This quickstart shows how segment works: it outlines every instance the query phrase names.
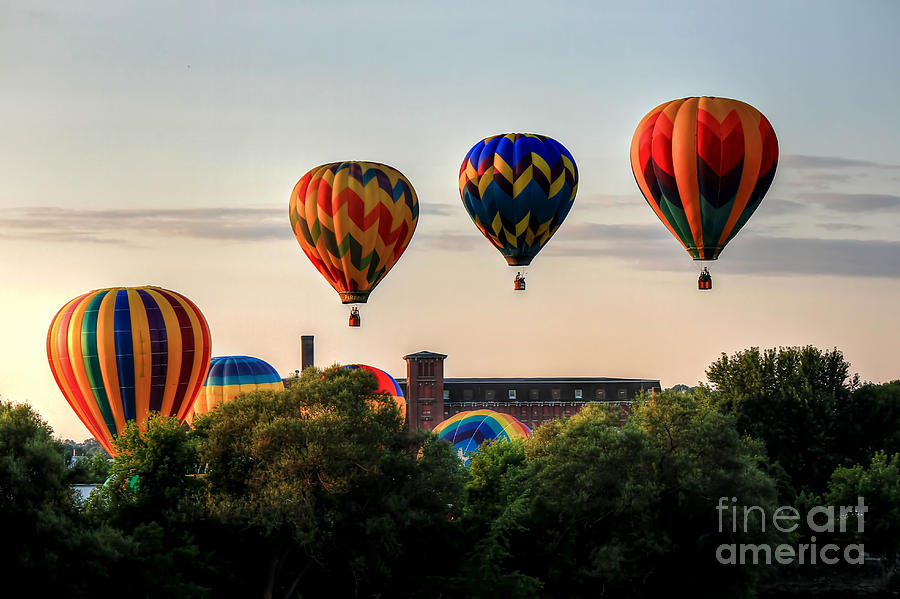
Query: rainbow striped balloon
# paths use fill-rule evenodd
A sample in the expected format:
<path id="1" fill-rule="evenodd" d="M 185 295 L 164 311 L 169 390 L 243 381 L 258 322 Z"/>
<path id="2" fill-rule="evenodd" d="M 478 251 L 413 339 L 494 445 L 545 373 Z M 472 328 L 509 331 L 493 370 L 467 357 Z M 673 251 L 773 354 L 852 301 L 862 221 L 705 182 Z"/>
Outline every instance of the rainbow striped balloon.
<path id="1" fill-rule="evenodd" d="M 386 372 L 378 368 L 363 364 L 350 364 L 342 367 L 349 369 L 362 369 L 372 373 L 375 377 L 378 386 L 375 393 L 386 393 L 392 397 L 397 404 L 401 412 L 405 417 L 407 408 L 405 399 L 401 388 L 394 378 Z"/>
<path id="2" fill-rule="evenodd" d="M 339 294 L 343 303 L 365 303 L 371 292 L 395 264 L 409 244 L 417 224 L 419 209 L 416 193 L 405 176 L 392 167 L 372 162 L 348 161 L 326 164 L 312 169 L 297 182 L 290 196 L 289 217 L 296 238 L 306 256 Z"/>
<path id="3" fill-rule="evenodd" d="M 232 400 L 239 394 L 257 390 L 281 390 L 285 388 L 280 375 L 270 364 L 258 358 L 247 356 L 220 356 L 212 358 L 207 377 L 188 417 L 188 422 L 192 421 L 194 416 L 208 413 L 221 404 Z"/>
<path id="4" fill-rule="evenodd" d="M 154 286 L 108 288 L 92 291 L 75 298 L 62 307 L 51 322 L 47 339 L 47 352 L 50 368 L 61 391 L 79 418 L 97 440 L 112 456 L 116 454 L 112 439 L 123 431 L 128 421 L 145 422 L 151 412 L 185 419 L 200 389 L 209 365 L 211 350 L 211 338 L 207 322 L 196 305 L 179 293 Z"/>
<path id="5" fill-rule="evenodd" d="M 479 410 L 461 412 L 445 420 L 436 426 L 433 431 L 440 439 L 449 441 L 462 459 L 468 464 L 471 454 L 476 453 L 481 443 L 495 439 L 510 441 L 514 438 L 526 438 L 531 436 L 531 429 L 510 415 L 490 410 L 483 409 Z"/>

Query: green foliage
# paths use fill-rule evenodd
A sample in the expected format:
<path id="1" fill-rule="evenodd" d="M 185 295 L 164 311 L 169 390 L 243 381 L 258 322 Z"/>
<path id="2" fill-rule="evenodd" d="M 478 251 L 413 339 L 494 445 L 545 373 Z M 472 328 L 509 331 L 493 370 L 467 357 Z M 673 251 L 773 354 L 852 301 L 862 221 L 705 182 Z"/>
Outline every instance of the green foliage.
<path id="1" fill-rule="evenodd" d="M 72 484 L 100 484 L 106 481 L 112 472 L 113 460 L 104 452 L 80 459 L 71 467 L 71 473 L 69 479 Z"/>
<path id="2" fill-rule="evenodd" d="M 3 532 L 3 539 L 0 543 L 0 558 L 4 571 L 3 583 L 6 587 L 35 596 L 102 597 L 113 595 L 107 584 L 115 571 L 116 560 L 133 550 L 133 544 L 116 531 L 104 525 L 95 526 L 83 520 L 77 510 L 75 494 L 69 486 L 70 471 L 66 468 L 64 445 L 52 439 L 50 428 L 29 406 L 0 402 L 0 528 Z"/>
<path id="3" fill-rule="evenodd" d="M 259 594 L 258 581 L 264 580 L 264 596 L 293 596 L 327 588 L 336 596 L 357 596 L 405 588 L 404 579 L 416 571 L 421 579 L 429 574 L 425 559 L 433 539 L 450 534 L 449 511 L 460 499 L 465 472 L 446 444 L 431 442 L 426 434 L 409 435 L 397 408 L 390 399 L 375 394 L 375 381 L 369 372 L 334 368 L 323 371 L 308 367 L 287 392 L 256 392 L 223 405 L 196 425 L 205 437 L 198 450 L 207 466 L 207 489 L 200 504 L 211 519 L 232 531 L 242 542 L 227 558 L 244 565 L 246 579 L 231 582 L 248 594 Z"/>
<path id="4" fill-rule="evenodd" d="M 857 505 L 859 497 L 863 499 L 867 509 L 860 527 L 856 521 L 849 521 L 844 541 L 863 543 L 867 551 L 884 558 L 884 563 L 893 569 L 900 551 L 900 453 L 889 456 L 883 452 L 878 452 L 867 466 L 842 467 L 835 470 L 830 479 L 824 505 Z"/>
<path id="5" fill-rule="evenodd" d="M 589 405 L 579 414 L 566 421 L 555 421 L 541 427 L 525 444 L 492 444 L 473 457 L 464 524 L 475 549 L 467 563 L 468 595 L 480 598 L 508 592 L 540 597 L 655 596 L 680 588 L 698 596 L 740 596 L 759 574 L 755 568 L 722 566 L 715 561 L 717 545 L 732 542 L 771 542 L 780 539 L 771 532 L 719 533 L 716 504 L 719 497 L 738 495 L 744 503 L 774 508 L 777 495 L 775 483 L 759 466 L 760 446 L 739 437 L 730 419 L 692 395 L 667 392 L 639 404 L 630 422 L 619 428 L 617 412 L 599 404 Z"/>
<path id="6" fill-rule="evenodd" d="M 724 354 L 707 369 L 707 377 L 717 390 L 711 398 L 722 412 L 734 415 L 738 432 L 764 441 L 770 459 L 780 464 L 791 477 L 797 489 L 823 489 L 833 469 L 843 461 L 839 414 L 847 410 L 858 383 L 858 378 L 849 376 L 849 365 L 838 350 L 822 351 L 812 346 L 766 349 L 763 353 L 756 347 L 728 356 Z"/>
<path id="7" fill-rule="evenodd" d="M 836 444 L 843 458 L 840 462 L 845 465 L 868 462 L 881 450 L 889 455 L 900 452 L 900 380 L 882 384 L 866 384 L 854 390 L 851 401 L 839 406 L 835 416 L 838 423 L 836 439 Z"/>
<path id="8" fill-rule="evenodd" d="M 203 597 L 208 594 L 209 566 L 198 558 L 200 551 L 193 533 L 193 496 L 203 484 L 196 476 L 198 466 L 194 434 L 174 418 L 157 416 L 149 418 L 144 431 L 131 421 L 116 440 L 117 454 L 108 479 L 102 487 L 94 491 L 85 506 L 85 515 L 95 527 L 110 527 L 122 536 L 126 545 L 109 566 L 110 579 L 121 589 L 131 589 L 143 596 Z"/>

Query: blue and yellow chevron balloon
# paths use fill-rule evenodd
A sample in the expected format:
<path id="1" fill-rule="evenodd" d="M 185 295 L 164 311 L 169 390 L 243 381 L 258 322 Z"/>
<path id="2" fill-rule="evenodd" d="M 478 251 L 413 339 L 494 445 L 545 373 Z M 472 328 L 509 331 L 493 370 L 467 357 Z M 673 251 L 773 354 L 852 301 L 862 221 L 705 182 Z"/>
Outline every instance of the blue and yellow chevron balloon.
<path id="1" fill-rule="evenodd" d="M 578 180 L 577 168 L 571 153 L 557 141 L 543 135 L 511 133 L 489 137 L 477 143 L 466 155 L 459 172 L 459 189 L 464 206 L 477 227 L 502 254 L 510 266 L 527 266 L 557 230 L 574 203 Z"/>

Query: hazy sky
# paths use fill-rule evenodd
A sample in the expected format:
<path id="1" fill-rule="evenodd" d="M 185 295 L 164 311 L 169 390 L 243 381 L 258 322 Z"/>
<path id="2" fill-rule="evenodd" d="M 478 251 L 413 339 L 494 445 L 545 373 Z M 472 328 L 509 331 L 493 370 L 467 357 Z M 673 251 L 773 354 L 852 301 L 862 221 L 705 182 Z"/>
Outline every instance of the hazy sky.
<path id="1" fill-rule="evenodd" d="M 840 348 L 863 379 L 880 382 L 900 378 L 898 301 L 900 297 L 900 41 L 900 2 L 879 2 L 571 2 L 153 2 L 0 2 L 0 396 L 31 403 L 62 436 L 81 440 L 89 436 L 57 389 L 47 364 L 44 340 L 52 317 L 66 301 L 85 291 L 108 286 L 154 284 L 183 292 L 202 309 L 212 329 L 214 355 L 249 354 L 268 360 L 285 376 L 299 366 L 299 335 L 315 334 L 317 364 L 365 362 L 405 376 L 404 354 L 424 349 L 445 353 L 447 376 L 609 376 L 659 378 L 664 386 L 705 380 L 705 368 L 724 351 L 801 344 Z M 628 155 L 631 136 L 640 118 L 661 102 L 691 95 L 714 95 L 744 99 L 765 114 L 777 132 L 781 157 L 775 181 L 759 210 L 713 266 L 714 292 L 696 291 L 697 267 L 650 210 L 633 180 Z M 295 181 L 316 164 L 347 159 L 375 160 L 399 168 L 415 186 L 422 208 L 418 228 L 405 255 L 363 308 L 363 327 L 348 329 L 346 308 L 298 248 L 288 221 L 288 198 Z M 551 136 L 571 149 L 581 174 L 577 198 L 567 221 L 530 268 L 527 293 L 512 292 L 513 272 L 468 219 L 459 198 L 456 175 L 465 153 L 479 138 L 503 132 L 534 132 Z"/>

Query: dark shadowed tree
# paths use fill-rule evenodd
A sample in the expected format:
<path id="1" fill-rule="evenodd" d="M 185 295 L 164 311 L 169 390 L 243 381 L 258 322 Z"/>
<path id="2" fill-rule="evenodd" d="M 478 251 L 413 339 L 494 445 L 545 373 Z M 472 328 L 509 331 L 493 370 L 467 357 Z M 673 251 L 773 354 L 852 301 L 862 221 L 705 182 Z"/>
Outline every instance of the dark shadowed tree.
<path id="1" fill-rule="evenodd" d="M 235 573 L 228 582 L 233 593 L 268 597 L 326 596 L 438 596 L 434 588 L 445 575 L 440 564 L 456 528 L 451 514 L 460 501 L 465 471 L 446 443 L 433 442 L 428 434 L 409 434 L 398 409 L 390 397 L 375 394 L 375 379 L 367 371 L 332 368 L 323 371 L 310 367 L 284 392 L 256 392 L 232 401 L 197 422 L 198 433 L 204 437 L 198 451 L 207 468 L 207 486 L 200 505 L 228 539 L 221 569 L 232 563 Z"/>
<path id="2" fill-rule="evenodd" d="M 697 597 L 749 596 L 761 568 L 723 566 L 716 559 L 719 544 L 772 542 L 781 539 L 768 528 L 764 534 L 755 512 L 745 533 L 742 525 L 732 533 L 730 516 L 723 517 L 723 530 L 719 532 L 718 498 L 737 496 L 741 505 L 759 505 L 770 511 L 776 504 L 776 484 L 759 464 L 765 461 L 761 446 L 740 437 L 729 418 L 690 394 L 666 392 L 640 402 L 628 424 L 619 427 L 617 410 L 593 403 L 569 420 L 547 423 L 523 444 L 492 444 L 473 458 L 464 525 L 475 550 L 463 575 L 472 580 L 468 596 L 488 597 L 500 592 L 518 591 L 518 596 L 551 597 L 643 597 L 685 592 Z"/>
<path id="3" fill-rule="evenodd" d="M 796 489 L 823 490 L 834 468 L 845 460 L 841 439 L 842 420 L 838 415 L 848 410 L 858 381 L 858 377 L 849 375 L 849 365 L 839 350 L 823 351 L 811 346 L 760 350 L 756 347 L 728 356 L 724 354 L 708 368 L 707 375 L 715 390 L 713 401 L 724 412 L 733 415 L 738 432 L 763 441 L 770 459 L 780 464 L 791 477 Z"/>

